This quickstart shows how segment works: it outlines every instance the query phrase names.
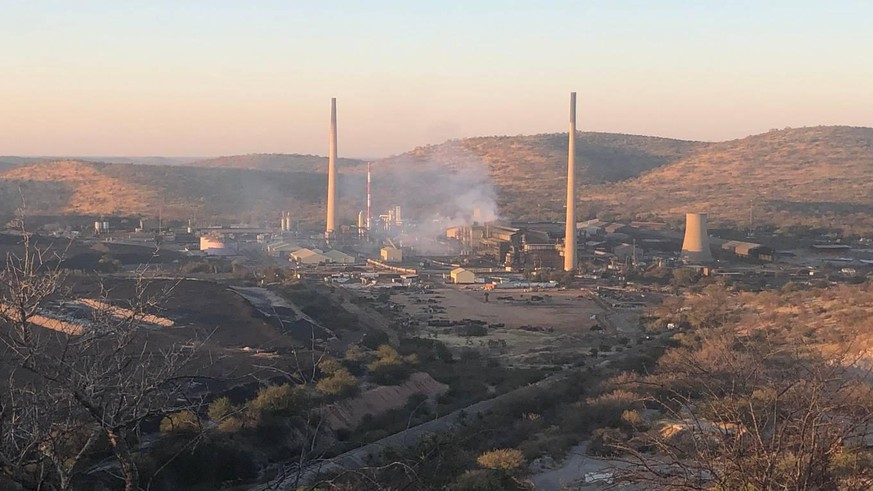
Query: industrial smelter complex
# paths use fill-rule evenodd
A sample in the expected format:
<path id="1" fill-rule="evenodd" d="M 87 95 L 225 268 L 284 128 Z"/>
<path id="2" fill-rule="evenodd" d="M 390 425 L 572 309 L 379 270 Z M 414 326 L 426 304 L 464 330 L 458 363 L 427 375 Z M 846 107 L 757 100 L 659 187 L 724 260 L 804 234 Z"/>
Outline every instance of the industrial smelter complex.
<path id="1" fill-rule="evenodd" d="M 577 272 L 581 263 L 605 263 L 618 269 L 647 264 L 646 260 L 661 263 L 676 260 L 675 250 L 680 250 L 679 257 L 681 264 L 700 266 L 712 264 L 714 259 L 707 230 L 706 213 L 687 213 L 684 238 L 680 248 L 676 237 L 663 230 L 663 224 L 645 222 L 609 223 L 598 220 L 576 221 L 576 156 L 577 130 L 576 126 L 577 94 L 571 91 L 569 101 L 569 115 L 566 198 L 566 217 L 563 224 L 548 222 L 483 223 L 476 220 L 477 210 L 473 212 L 473 223 L 450 226 L 442 239 L 456 245 L 458 254 L 470 258 L 489 258 L 506 272 L 548 268 Z M 336 98 L 332 98 L 330 109 L 327 203 L 324 237 L 325 246 L 383 243 L 376 261 L 395 264 L 416 257 L 414 247 L 405 247 L 401 232 L 414 229 L 414 221 L 402 221 L 399 206 L 392 207 L 386 216 L 391 225 L 374 230 L 372 211 L 372 167 L 367 163 L 366 192 L 366 208 L 358 213 L 356 233 L 342 233 L 337 223 L 337 163 L 338 139 Z M 773 251 L 759 244 L 731 241 L 717 241 L 726 252 L 759 260 L 772 260 Z M 290 230 L 290 217 L 282 215 L 283 231 Z"/>
<path id="2" fill-rule="evenodd" d="M 577 132 L 577 93 L 570 92 L 567 152 L 566 211 L 565 221 L 489 221 L 478 207 L 467 211 L 467 222 L 418 222 L 415 209 L 402 214 L 400 205 L 392 204 L 383 214 L 373 212 L 373 168 L 369 162 L 366 168 L 366 200 L 353 223 L 344 223 L 340 205 L 338 174 L 338 121 L 337 98 L 331 98 L 328 143 L 326 212 L 323 232 L 303 231 L 288 210 L 280 213 L 278 228 L 255 224 L 195 226 L 191 221 L 177 230 L 163 226 L 153 227 L 144 219 L 132 233 L 119 226 L 121 220 L 101 217 L 95 224 L 95 235 L 104 240 L 125 240 L 131 242 L 161 241 L 163 247 L 176 246 L 188 254 L 245 259 L 253 251 L 265 251 L 272 257 L 289 260 L 298 267 L 311 268 L 321 266 L 351 265 L 413 276 L 427 270 L 438 271 L 437 264 L 449 271 L 464 269 L 463 274 L 445 275 L 447 281 L 486 283 L 503 277 L 531 279 L 557 272 L 625 277 L 630 270 L 641 271 L 654 266 L 701 268 L 707 270 L 726 266 L 719 259 L 751 260 L 756 263 L 774 260 L 775 250 L 761 244 L 710 237 L 707 230 L 707 214 L 687 213 L 684 235 L 670 230 L 664 222 L 610 222 L 597 219 L 576 220 L 576 154 L 579 136 Z"/>

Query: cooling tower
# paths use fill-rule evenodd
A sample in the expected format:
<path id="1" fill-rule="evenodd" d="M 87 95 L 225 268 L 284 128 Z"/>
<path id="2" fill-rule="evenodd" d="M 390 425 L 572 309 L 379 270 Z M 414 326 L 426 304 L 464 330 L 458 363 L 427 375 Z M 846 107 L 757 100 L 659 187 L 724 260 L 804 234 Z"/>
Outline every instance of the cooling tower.
<path id="1" fill-rule="evenodd" d="M 707 228 L 706 214 L 698 213 L 686 213 L 686 221 L 685 234 L 681 254 L 682 261 L 688 263 L 698 263 L 712 262 L 712 258 Z"/>
<path id="2" fill-rule="evenodd" d="M 570 96 L 569 141 L 568 156 L 567 195 L 565 228 L 564 251 L 564 271 L 575 271 L 577 266 L 576 259 L 576 235 L 575 196 L 575 150 L 576 128 L 576 93 L 571 91 Z"/>
<path id="3" fill-rule="evenodd" d="M 328 190 L 327 201 L 327 211 L 325 236 L 329 238 L 333 235 L 336 229 L 336 183 L 337 131 L 336 98 L 331 98 L 331 105 L 329 148 Z"/>

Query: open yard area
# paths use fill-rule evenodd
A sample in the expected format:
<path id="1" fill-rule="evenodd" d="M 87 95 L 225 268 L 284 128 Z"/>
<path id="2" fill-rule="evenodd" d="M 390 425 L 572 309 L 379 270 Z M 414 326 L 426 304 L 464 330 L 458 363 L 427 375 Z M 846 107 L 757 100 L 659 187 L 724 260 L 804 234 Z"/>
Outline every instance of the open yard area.
<path id="1" fill-rule="evenodd" d="M 487 292 L 476 289 L 441 285 L 429 290 L 395 292 L 390 298 L 405 312 L 416 335 L 436 339 L 455 349 L 474 348 L 482 350 L 510 365 L 519 366 L 577 365 L 587 355 L 606 355 L 622 350 L 639 331 L 634 313 L 608 312 L 585 293 L 578 290 L 527 292 L 520 290 L 494 290 Z"/>

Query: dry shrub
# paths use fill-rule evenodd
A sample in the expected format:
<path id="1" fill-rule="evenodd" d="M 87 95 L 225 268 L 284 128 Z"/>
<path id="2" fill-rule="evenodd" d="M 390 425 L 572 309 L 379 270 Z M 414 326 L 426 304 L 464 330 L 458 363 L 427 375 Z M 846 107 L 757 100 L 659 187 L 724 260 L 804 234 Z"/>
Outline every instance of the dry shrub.
<path id="1" fill-rule="evenodd" d="M 508 472 L 519 469 L 525 465 L 525 459 L 523 453 L 517 449 L 510 448 L 506 449 L 497 449 L 481 454 L 477 459 L 477 463 L 482 467 L 487 469 L 507 471 Z"/>

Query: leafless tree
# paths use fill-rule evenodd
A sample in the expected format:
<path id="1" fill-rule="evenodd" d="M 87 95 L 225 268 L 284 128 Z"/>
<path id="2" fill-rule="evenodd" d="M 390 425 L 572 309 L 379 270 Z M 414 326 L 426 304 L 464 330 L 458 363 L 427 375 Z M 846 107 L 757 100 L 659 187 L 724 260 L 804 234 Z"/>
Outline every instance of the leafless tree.
<path id="1" fill-rule="evenodd" d="M 626 466 L 617 469 L 617 480 L 659 489 L 860 490 L 873 487 L 873 456 L 866 449 L 865 441 L 873 421 L 873 390 L 870 386 L 870 373 L 845 352 L 826 359 L 813 349 L 787 345 L 762 334 L 740 335 L 722 330 L 715 333 L 697 349 L 677 349 L 663 359 L 659 374 L 646 380 L 655 387 L 653 400 L 667 420 L 658 427 L 635 435 L 627 441 L 612 442 L 612 447 L 621 454 Z"/>
<path id="2" fill-rule="evenodd" d="M 172 287 L 156 288 L 137 275 L 135 288 L 126 305 L 120 306 L 103 291 L 105 298 L 93 299 L 83 308 L 71 294 L 69 275 L 60 267 L 62 256 L 38 246 L 21 225 L 22 252 L 7 255 L 5 267 L 0 272 L 0 344 L 7 383 L 0 402 L 0 455 L 5 476 L 27 487 L 67 489 L 74 474 L 80 471 L 79 464 L 98 440 L 107 442 L 115 457 L 127 491 L 138 490 L 139 474 L 133 454 L 134 437 L 144 421 L 197 405 L 190 368 L 198 347 L 196 342 L 183 345 L 170 340 L 148 324 L 157 307 L 172 291 Z M 81 320 L 64 320 L 57 315 L 73 305 L 90 312 L 90 316 Z"/>

